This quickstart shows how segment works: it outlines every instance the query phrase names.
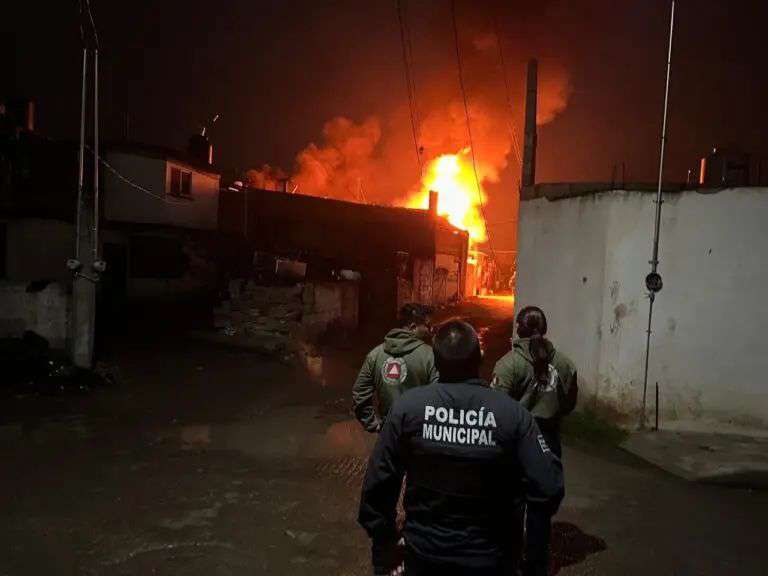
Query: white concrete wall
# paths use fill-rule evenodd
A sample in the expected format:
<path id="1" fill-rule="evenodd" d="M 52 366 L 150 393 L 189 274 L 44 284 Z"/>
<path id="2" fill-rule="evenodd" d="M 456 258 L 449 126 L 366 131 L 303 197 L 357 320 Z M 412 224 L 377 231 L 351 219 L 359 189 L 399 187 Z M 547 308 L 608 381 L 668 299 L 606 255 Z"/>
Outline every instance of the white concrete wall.
<path id="1" fill-rule="evenodd" d="M 67 322 L 69 297 L 64 286 L 57 283 L 51 283 L 41 291 L 32 293 L 27 292 L 28 283 L 6 282 L 0 282 L 0 337 L 20 337 L 27 330 L 32 331 L 47 339 L 52 348 L 65 349 L 67 334 Z"/>
<path id="2" fill-rule="evenodd" d="M 653 408 L 653 383 L 660 383 L 662 413 L 665 424 L 683 428 L 711 427 L 713 422 L 751 427 L 768 427 L 768 359 L 762 339 L 768 330 L 768 262 L 764 254 L 768 246 L 768 227 L 764 222 L 768 209 L 768 189 L 744 188 L 709 194 L 686 192 L 666 196 L 662 221 L 660 269 L 665 285 L 655 304 L 649 376 L 649 408 Z M 625 413 L 635 413 L 641 400 L 646 327 L 649 303 L 644 287 L 644 277 L 649 271 L 654 212 L 653 194 L 617 191 L 554 201 L 539 199 L 521 203 L 518 255 L 517 307 L 533 304 L 543 307 L 550 321 L 550 336 L 577 364 L 585 397 L 595 397 Z"/>
<path id="3" fill-rule="evenodd" d="M 104 203 L 105 217 L 108 221 L 166 225 L 194 229 L 213 230 L 217 228 L 218 214 L 219 176 L 197 171 L 183 164 L 156 158 L 151 158 L 123 152 L 110 152 L 107 157 L 108 162 L 121 174 L 150 193 L 144 192 L 130 185 L 116 176 L 109 170 L 104 170 Z M 192 172 L 191 198 L 180 198 L 168 196 L 172 166 Z"/>

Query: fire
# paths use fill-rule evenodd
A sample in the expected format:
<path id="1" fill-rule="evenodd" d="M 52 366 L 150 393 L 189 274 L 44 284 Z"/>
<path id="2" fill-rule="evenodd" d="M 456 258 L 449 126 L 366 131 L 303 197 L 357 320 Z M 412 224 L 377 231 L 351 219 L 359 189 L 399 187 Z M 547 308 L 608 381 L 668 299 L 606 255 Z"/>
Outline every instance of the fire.
<path id="1" fill-rule="evenodd" d="M 431 161 L 428 166 L 419 191 L 407 203 L 407 207 L 428 209 L 430 190 L 438 192 L 438 214 L 447 218 L 450 223 L 460 229 L 468 231 L 473 244 L 482 243 L 488 239 L 480 207 L 480 196 L 485 197 L 482 187 L 478 191 L 468 147 L 458 153 L 441 155 Z"/>

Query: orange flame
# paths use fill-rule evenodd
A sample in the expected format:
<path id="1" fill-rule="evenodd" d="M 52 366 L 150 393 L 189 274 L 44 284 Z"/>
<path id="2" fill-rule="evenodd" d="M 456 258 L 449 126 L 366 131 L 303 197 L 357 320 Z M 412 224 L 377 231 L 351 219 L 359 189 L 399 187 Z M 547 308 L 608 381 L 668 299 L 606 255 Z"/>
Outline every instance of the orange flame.
<path id="1" fill-rule="evenodd" d="M 440 155 L 429 163 L 419 191 L 407 201 L 407 207 L 428 209 L 430 190 L 438 192 L 438 214 L 447 218 L 450 223 L 458 228 L 469 232 L 471 242 L 475 244 L 485 242 L 487 238 L 486 228 L 481 214 L 480 197 L 486 198 L 481 186 L 479 192 L 469 153 L 468 147 L 455 154 Z"/>

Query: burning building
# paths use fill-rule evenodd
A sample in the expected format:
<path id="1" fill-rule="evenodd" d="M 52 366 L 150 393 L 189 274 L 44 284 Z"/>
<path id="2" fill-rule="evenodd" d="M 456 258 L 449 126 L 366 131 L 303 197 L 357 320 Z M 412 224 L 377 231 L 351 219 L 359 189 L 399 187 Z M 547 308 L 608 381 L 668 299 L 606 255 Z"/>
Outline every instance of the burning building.
<path id="1" fill-rule="evenodd" d="M 429 195 L 427 209 L 381 206 L 246 187 L 229 187 L 221 193 L 220 224 L 224 244 L 223 257 L 229 277 L 252 277 L 265 271 L 259 264 L 260 255 L 306 263 L 302 272 L 308 280 L 354 278 L 360 281 L 360 313 L 362 318 L 390 319 L 402 303 L 411 301 L 434 305 L 460 299 L 466 294 L 470 233 L 455 226 L 445 217 L 440 216 L 438 194 Z"/>

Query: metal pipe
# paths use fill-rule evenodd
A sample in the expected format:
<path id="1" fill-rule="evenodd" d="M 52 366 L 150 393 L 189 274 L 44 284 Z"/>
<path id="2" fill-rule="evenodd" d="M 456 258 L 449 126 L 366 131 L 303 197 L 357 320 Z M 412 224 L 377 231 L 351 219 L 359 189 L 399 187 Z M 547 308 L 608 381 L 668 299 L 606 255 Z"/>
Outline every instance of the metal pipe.
<path id="1" fill-rule="evenodd" d="M 661 140 L 659 173 L 656 202 L 655 225 L 654 230 L 652 260 L 650 262 L 653 274 L 657 273 L 660 236 L 661 210 L 663 202 L 662 193 L 665 150 L 667 135 L 667 126 L 669 95 L 675 12 L 675 0 L 672 0 L 667 64 L 662 132 Z M 647 391 L 650 348 L 650 341 L 655 293 L 651 292 L 649 296 L 650 300 L 646 346 L 643 388 L 642 413 L 640 419 L 640 427 L 644 428 L 646 424 L 646 413 Z"/>
<path id="2" fill-rule="evenodd" d="M 75 260 L 79 260 L 80 254 L 81 212 L 83 194 L 84 178 L 85 129 L 86 88 L 87 60 L 87 48 L 83 47 L 82 72 L 81 106 L 80 127 L 79 157 L 78 176 L 78 189 L 76 209 L 75 242 Z"/>
<path id="3" fill-rule="evenodd" d="M 667 64 L 664 109 L 661 144 L 659 174 L 656 204 L 656 211 L 653 252 L 652 267 L 653 272 L 657 272 L 659 245 L 661 210 L 663 201 L 662 196 L 662 189 L 666 139 L 667 139 L 667 125 L 669 93 L 674 26 L 675 4 L 675 0 L 673 0 L 672 5 L 670 23 L 670 32 Z"/>
<path id="4" fill-rule="evenodd" d="M 99 258 L 99 214 L 100 210 L 99 203 L 99 113 L 98 105 L 99 103 L 98 90 L 98 48 L 94 50 L 94 180 L 93 235 L 93 262 L 98 262 Z"/>
<path id="5" fill-rule="evenodd" d="M 649 366 L 649 353 L 651 333 L 652 333 L 651 327 L 655 295 L 652 291 L 649 296 L 650 300 L 649 306 L 650 306 L 648 319 L 648 323 L 646 341 L 646 348 L 644 372 L 644 378 L 642 404 L 642 411 L 640 417 L 640 421 L 639 425 L 640 429 L 644 429 L 646 425 L 647 381 Z"/>

